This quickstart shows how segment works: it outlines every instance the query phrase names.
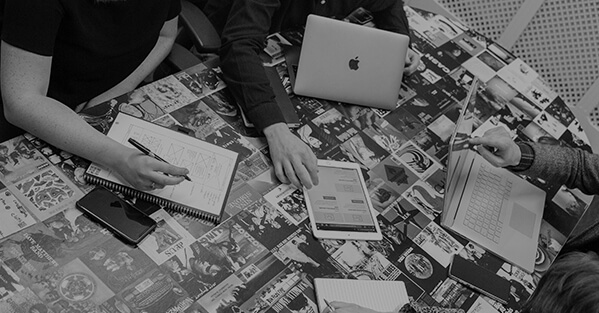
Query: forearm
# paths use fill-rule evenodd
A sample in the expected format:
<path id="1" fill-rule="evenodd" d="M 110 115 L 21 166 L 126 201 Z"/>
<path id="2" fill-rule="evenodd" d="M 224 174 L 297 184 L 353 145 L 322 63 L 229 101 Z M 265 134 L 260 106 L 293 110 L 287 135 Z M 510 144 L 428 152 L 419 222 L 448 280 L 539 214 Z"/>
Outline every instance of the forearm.
<path id="1" fill-rule="evenodd" d="M 261 1 L 251 0 L 247 1 L 234 1 L 233 6 L 230 11 L 235 13 L 230 15 L 225 28 L 221 33 L 222 44 L 219 54 L 224 78 L 229 89 L 237 102 L 259 131 L 275 123 L 284 122 L 283 116 L 279 108 L 274 101 L 275 97 L 263 66 L 260 54 L 264 47 L 264 41 L 269 31 L 273 14 L 279 6 L 279 2 L 275 0 Z"/>
<path id="2" fill-rule="evenodd" d="M 374 22 L 378 28 L 398 33 L 404 34 L 409 36 L 409 25 L 408 20 L 403 7 L 403 1 L 395 1 L 391 6 L 384 9 L 373 12 Z"/>
<path id="3" fill-rule="evenodd" d="M 550 182 L 557 182 L 564 185 L 569 188 L 576 188 L 587 194 L 599 194 L 599 162 L 599 155 L 586 152 L 580 149 L 543 144 L 531 143 L 535 157 L 529 169 L 517 173 L 534 177 L 538 177 Z"/>
<path id="4" fill-rule="evenodd" d="M 237 102 L 245 112 L 249 119 L 256 127 L 259 132 L 265 128 L 273 124 L 285 121 L 282 114 L 281 110 L 275 102 L 275 96 L 263 66 L 262 61 L 258 54 L 250 50 L 248 40 L 241 40 L 221 50 L 221 68 L 223 71 L 225 81 L 229 89 Z"/>
<path id="5" fill-rule="evenodd" d="M 11 110 L 4 110 L 9 121 L 58 148 L 85 158 L 91 161 L 113 168 L 120 164 L 122 164 L 130 150 L 124 146 L 110 139 L 90 126 L 72 110 L 56 100 L 43 96 L 24 97 L 18 106 L 11 106 Z"/>

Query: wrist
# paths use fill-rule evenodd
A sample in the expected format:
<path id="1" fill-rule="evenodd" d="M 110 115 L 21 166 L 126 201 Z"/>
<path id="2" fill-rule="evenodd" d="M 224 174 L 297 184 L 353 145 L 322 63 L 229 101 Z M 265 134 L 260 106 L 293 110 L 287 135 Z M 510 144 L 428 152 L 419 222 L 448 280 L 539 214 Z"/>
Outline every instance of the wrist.
<path id="1" fill-rule="evenodd" d="M 517 145 L 517 155 L 518 153 L 517 159 L 514 165 L 506 167 L 508 169 L 514 172 L 527 170 L 531 166 L 535 156 L 535 153 L 531 145 L 525 142 L 518 142 Z"/>
<path id="2" fill-rule="evenodd" d="M 282 122 L 278 123 L 277 123 L 270 125 L 263 129 L 264 134 L 267 139 L 268 140 L 276 136 L 278 136 L 284 133 L 289 132 L 290 132 L 289 128 L 286 123 L 280 123 Z"/>

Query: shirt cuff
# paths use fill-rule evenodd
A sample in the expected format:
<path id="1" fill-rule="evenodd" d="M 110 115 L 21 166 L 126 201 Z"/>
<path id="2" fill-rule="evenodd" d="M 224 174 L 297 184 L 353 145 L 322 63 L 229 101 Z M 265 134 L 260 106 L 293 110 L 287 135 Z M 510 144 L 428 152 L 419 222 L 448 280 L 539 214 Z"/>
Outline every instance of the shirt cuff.
<path id="1" fill-rule="evenodd" d="M 248 118 L 254 125 L 257 130 L 262 133 L 265 128 L 271 125 L 282 122 L 285 123 L 285 119 L 281 110 L 277 104 L 273 102 L 266 102 L 256 106 L 252 109 L 247 112 Z"/>
<path id="2" fill-rule="evenodd" d="M 518 165 L 505 167 L 507 169 L 511 171 L 516 172 L 523 171 L 529 169 L 533 163 L 535 157 L 535 153 L 531 145 L 525 142 L 518 142 L 517 145 L 521 152 L 521 157 L 520 161 Z"/>

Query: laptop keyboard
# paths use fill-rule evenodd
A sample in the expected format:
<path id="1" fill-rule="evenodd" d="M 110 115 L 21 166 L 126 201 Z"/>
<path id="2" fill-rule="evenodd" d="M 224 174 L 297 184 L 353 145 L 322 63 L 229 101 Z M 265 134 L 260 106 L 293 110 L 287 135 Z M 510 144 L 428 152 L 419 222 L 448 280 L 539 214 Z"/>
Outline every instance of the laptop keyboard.
<path id="1" fill-rule="evenodd" d="M 496 243 L 499 243 L 500 236 L 503 225 L 499 218 L 503 200 L 508 198 L 512 183 L 508 181 L 505 185 L 501 184 L 501 176 L 489 170 L 490 165 L 483 163 L 478 174 L 471 199 L 469 203 L 464 221 L 464 225 Z"/>

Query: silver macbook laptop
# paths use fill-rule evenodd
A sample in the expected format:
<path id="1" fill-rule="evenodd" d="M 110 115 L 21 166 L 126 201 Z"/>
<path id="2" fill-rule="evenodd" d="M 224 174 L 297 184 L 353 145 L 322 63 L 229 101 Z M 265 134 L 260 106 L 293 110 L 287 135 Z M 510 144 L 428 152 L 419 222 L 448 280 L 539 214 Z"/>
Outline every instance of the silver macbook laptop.
<path id="1" fill-rule="evenodd" d="M 480 82 L 475 78 L 467 97 L 455 130 L 450 141 L 448 159 L 444 206 L 440 223 L 445 227 L 476 243 L 505 260 L 520 267 L 529 273 L 533 272 L 536 252 L 545 199 L 545 192 L 532 184 L 503 168 L 497 168 L 490 164 L 466 143 L 473 130 L 473 113 L 476 103 Z"/>
<path id="2" fill-rule="evenodd" d="M 295 94 L 391 110 L 395 108 L 398 98 L 406 56 L 409 45 L 409 36 L 315 15 L 309 15 L 307 21 L 295 80 L 294 89 Z"/>

